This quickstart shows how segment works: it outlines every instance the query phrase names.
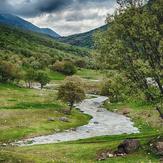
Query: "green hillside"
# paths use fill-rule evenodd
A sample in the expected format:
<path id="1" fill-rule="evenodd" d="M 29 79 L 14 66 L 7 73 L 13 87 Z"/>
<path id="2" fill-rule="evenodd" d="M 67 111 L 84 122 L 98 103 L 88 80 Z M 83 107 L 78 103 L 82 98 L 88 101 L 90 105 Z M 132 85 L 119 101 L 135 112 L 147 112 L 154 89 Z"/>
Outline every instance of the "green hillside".
<path id="1" fill-rule="evenodd" d="M 107 29 L 107 25 L 105 25 L 101 27 L 87 32 L 79 34 L 77 34 L 65 37 L 61 37 L 56 40 L 73 45 L 83 47 L 89 48 L 93 48 L 94 47 L 93 38 L 94 33 L 100 30 L 101 31 L 103 31 Z"/>
<path id="2" fill-rule="evenodd" d="M 51 38 L 46 36 L 31 32 L 14 28 L 8 26 L 0 25 L 0 57 L 3 58 L 5 57 L 5 59 L 14 55 L 14 54 L 19 56 L 20 57 L 33 57 L 36 59 L 45 56 L 48 58 L 58 59 L 60 57 L 64 58 L 62 57 L 72 58 L 81 57 L 89 55 L 89 51 L 86 49 L 81 48 L 69 45 L 55 41 Z"/>

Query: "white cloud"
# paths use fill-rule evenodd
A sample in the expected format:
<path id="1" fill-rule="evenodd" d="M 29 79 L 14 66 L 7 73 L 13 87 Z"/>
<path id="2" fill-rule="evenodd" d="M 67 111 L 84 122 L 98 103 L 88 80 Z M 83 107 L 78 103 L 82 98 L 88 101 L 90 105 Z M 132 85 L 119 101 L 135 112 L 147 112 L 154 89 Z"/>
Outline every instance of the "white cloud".
<path id="1" fill-rule="evenodd" d="M 115 2 L 108 5 L 107 6 L 105 2 L 103 5 L 92 6 L 90 5 L 84 6 L 80 6 L 80 10 L 79 10 L 76 8 L 69 8 L 65 10 L 53 13 L 44 14 L 40 16 L 34 17 L 36 18 L 28 18 L 27 20 L 41 27 L 48 27 L 54 30 L 63 36 L 70 35 L 74 34 L 79 33 L 85 32 L 90 30 L 101 26 L 105 24 L 105 20 L 108 13 L 112 14 L 114 11 L 116 7 L 116 6 Z"/>

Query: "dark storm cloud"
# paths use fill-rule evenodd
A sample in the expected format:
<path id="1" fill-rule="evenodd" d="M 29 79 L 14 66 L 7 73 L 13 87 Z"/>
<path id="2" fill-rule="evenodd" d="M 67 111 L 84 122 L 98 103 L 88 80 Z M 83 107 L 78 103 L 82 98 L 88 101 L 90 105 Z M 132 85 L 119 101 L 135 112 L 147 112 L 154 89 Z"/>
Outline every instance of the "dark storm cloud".
<path id="1" fill-rule="evenodd" d="M 113 13 L 115 8 L 115 1 L 117 0 L 0 0 L 0 13 L 3 12 L 17 15 L 38 26 L 51 28 L 57 32 L 62 35 L 70 35 L 72 34 L 84 32 L 98 27 L 102 25 L 104 25 L 107 13 Z"/>
<path id="2" fill-rule="evenodd" d="M 70 8 L 74 9 L 73 6 L 80 9 L 82 5 L 83 6 L 93 5 L 95 6 L 98 4 L 106 2 L 108 3 L 114 0 L 11 0 L 1 0 L 0 3 L 0 12 L 6 12 L 19 15 L 22 16 L 30 17 L 34 17 L 45 13 L 49 13 L 62 11 L 66 9 L 66 8 Z"/>

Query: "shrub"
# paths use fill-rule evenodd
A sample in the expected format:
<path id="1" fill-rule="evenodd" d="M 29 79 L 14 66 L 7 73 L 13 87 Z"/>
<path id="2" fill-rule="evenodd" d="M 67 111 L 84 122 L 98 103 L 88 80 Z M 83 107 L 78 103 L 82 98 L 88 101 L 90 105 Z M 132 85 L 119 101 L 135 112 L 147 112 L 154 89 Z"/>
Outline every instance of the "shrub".
<path id="1" fill-rule="evenodd" d="M 86 68 L 87 64 L 85 61 L 86 60 L 79 59 L 81 60 L 76 60 L 75 62 L 75 66 L 79 67 L 80 68 Z"/>
<path id="2" fill-rule="evenodd" d="M 52 66 L 52 70 L 62 73 L 65 75 L 70 76 L 70 75 L 74 75 L 76 72 L 76 68 L 73 63 L 69 62 L 65 62 L 61 61 L 63 62 L 58 61 Z"/>
<path id="3" fill-rule="evenodd" d="M 17 65 L 15 65 L 9 62 L 3 61 L 1 61 L 0 64 L 0 82 L 4 82 L 13 81 L 17 79 L 19 80 L 21 77 L 20 71 Z"/>
<path id="4" fill-rule="evenodd" d="M 63 70 L 63 74 L 70 76 L 70 75 L 74 75 L 76 72 L 76 67 L 72 64 L 74 63 L 69 62 L 65 62 L 64 65 Z"/>

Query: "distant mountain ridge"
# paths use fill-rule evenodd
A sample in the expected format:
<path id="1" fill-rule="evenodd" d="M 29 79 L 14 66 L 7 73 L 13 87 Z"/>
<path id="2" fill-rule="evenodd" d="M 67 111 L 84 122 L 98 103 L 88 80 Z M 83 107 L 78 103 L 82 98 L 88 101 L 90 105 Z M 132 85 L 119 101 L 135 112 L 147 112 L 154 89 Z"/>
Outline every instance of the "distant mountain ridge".
<path id="1" fill-rule="evenodd" d="M 105 25 L 100 27 L 87 32 L 78 34 L 72 35 L 65 37 L 61 37 L 57 38 L 58 41 L 66 43 L 77 46 L 88 48 L 93 48 L 94 46 L 93 36 L 95 32 L 99 31 L 103 31 L 107 30 L 108 26 L 109 25 Z"/>
<path id="2" fill-rule="evenodd" d="M 0 24 L 3 24 L 12 26 L 20 28 L 34 32 L 45 34 L 50 36 L 54 38 L 57 38 L 61 36 L 54 31 L 48 28 L 40 28 L 25 20 L 17 16 L 10 14 L 4 13 L 0 13 Z"/>

